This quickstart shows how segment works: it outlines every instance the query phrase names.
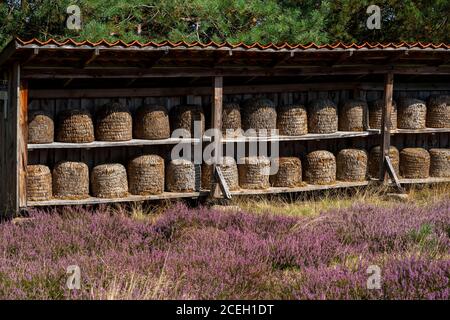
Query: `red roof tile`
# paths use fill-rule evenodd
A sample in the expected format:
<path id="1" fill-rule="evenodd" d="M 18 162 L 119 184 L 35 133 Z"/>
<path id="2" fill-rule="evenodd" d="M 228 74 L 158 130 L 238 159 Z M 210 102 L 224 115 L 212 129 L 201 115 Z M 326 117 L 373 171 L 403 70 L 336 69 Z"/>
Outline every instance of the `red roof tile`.
<path id="1" fill-rule="evenodd" d="M 220 43 L 212 42 L 207 43 L 193 42 L 189 43 L 184 41 L 174 42 L 169 41 L 157 42 L 151 42 L 142 43 L 138 41 L 127 43 L 121 40 L 110 42 L 103 40 L 97 42 L 85 41 L 78 42 L 72 39 L 67 39 L 62 41 L 58 41 L 54 39 L 50 39 L 46 41 L 41 41 L 35 38 L 27 41 L 17 38 L 15 39 L 20 46 L 33 45 L 41 46 L 52 45 L 59 47 L 64 46 L 87 46 L 94 47 L 98 46 L 113 47 L 117 46 L 124 47 L 137 47 L 141 48 L 148 47 L 160 47 L 167 46 L 171 48 L 182 47 L 190 48 L 194 47 L 203 48 L 224 48 L 235 49 L 239 48 L 247 50 L 249 49 L 270 50 L 287 50 L 298 49 L 302 50 L 311 49 L 392 49 L 406 48 L 409 49 L 413 48 L 424 49 L 450 49 L 450 44 L 446 44 L 442 43 L 438 44 L 417 42 L 413 43 L 402 42 L 400 43 L 371 43 L 365 42 L 361 44 L 351 43 L 353 44 L 346 44 L 339 42 L 332 44 L 319 45 L 312 43 L 306 45 L 298 44 L 291 44 L 287 43 L 279 44 L 270 43 L 265 45 L 259 43 L 247 44 L 241 42 L 236 44 L 232 44 L 227 42 Z"/>

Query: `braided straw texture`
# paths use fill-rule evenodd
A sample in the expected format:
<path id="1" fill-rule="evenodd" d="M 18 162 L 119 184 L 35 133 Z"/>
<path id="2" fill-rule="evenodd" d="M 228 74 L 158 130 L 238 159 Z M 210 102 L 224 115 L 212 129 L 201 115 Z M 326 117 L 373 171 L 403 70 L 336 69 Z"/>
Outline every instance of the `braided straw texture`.
<path id="1" fill-rule="evenodd" d="M 328 184 L 332 184 L 336 182 L 336 163 L 335 156 L 330 152 L 322 150 L 314 151 L 309 153 L 306 158 L 306 179 L 309 184 L 324 185 Z"/>
<path id="2" fill-rule="evenodd" d="M 53 195 L 58 198 L 63 199 L 81 199 L 89 197 L 89 170 L 87 164 L 80 162 L 62 161 L 57 163 L 53 169 L 52 175 L 53 181 Z"/>
<path id="3" fill-rule="evenodd" d="M 134 132 L 135 138 L 140 139 L 156 140 L 157 139 L 165 139 L 170 138 L 170 128 L 169 117 L 167 109 L 163 106 L 155 105 L 145 105 L 138 108 L 135 114 L 134 121 Z"/>
<path id="4" fill-rule="evenodd" d="M 343 149 L 338 153 L 337 158 L 337 180 L 343 181 L 356 182 L 361 181 L 365 181 L 367 177 L 368 162 L 368 158 L 366 150 L 352 149 Z"/>
<path id="5" fill-rule="evenodd" d="M 50 170 L 47 166 L 41 165 L 27 165 L 27 200 L 32 201 L 42 201 L 49 200 L 52 196 L 52 176 Z"/>
<path id="6" fill-rule="evenodd" d="M 165 170 L 164 159 L 157 155 L 144 155 L 135 158 L 128 163 L 128 172 L 129 190 L 131 194 L 140 195 L 151 195 L 163 193 L 165 182 Z"/>
<path id="7" fill-rule="evenodd" d="M 411 179 L 420 178 L 428 178 L 430 170 L 430 155 L 426 149 L 420 148 L 404 148 L 400 153 L 400 172 L 402 177 Z"/>
<path id="8" fill-rule="evenodd" d="M 310 133 L 335 133 L 338 129 L 338 123 L 337 108 L 333 101 L 326 99 L 319 99 L 310 101 L 308 108 L 308 129 Z"/>
<path id="9" fill-rule="evenodd" d="M 104 198 L 120 198 L 128 196 L 128 187 L 127 174 L 126 170 L 124 166 L 120 164 L 104 164 L 96 166 L 92 171 L 91 176 L 92 193 L 95 197 Z"/>

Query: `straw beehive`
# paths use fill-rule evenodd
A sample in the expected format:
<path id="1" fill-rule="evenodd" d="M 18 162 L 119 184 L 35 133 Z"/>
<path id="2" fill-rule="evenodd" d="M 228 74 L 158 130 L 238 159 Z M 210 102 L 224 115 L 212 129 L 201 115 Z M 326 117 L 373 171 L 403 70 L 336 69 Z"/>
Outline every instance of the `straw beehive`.
<path id="1" fill-rule="evenodd" d="M 337 180 L 344 181 L 365 181 L 367 176 L 367 170 L 368 158 L 366 150 L 352 149 L 343 149 L 338 153 L 336 161 L 337 163 Z"/>
<path id="2" fill-rule="evenodd" d="M 237 190 L 239 189 L 239 185 L 238 170 L 236 162 L 233 157 L 223 157 L 219 164 L 217 165 L 221 170 L 228 187 L 230 191 Z M 211 177 L 213 166 L 206 163 L 202 163 L 202 172 L 201 181 L 202 189 L 211 189 Z"/>
<path id="3" fill-rule="evenodd" d="M 434 128 L 450 128 L 450 95 L 443 95 L 439 96 L 433 95 L 428 99 L 427 110 L 427 120 L 426 118 L 427 127 Z"/>
<path id="4" fill-rule="evenodd" d="M 430 176 L 435 177 L 450 177 L 450 149 L 429 149 L 431 163 L 430 166 Z"/>
<path id="5" fill-rule="evenodd" d="M 60 142 L 73 143 L 87 143 L 95 141 L 94 134 L 94 128 L 93 121 L 91 115 L 88 111 L 84 110 L 68 110 L 62 111 L 59 115 L 58 126 L 56 140 Z"/>
<path id="6" fill-rule="evenodd" d="M 253 156 L 251 157 L 245 157 L 240 159 L 238 167 L 239 179 L 239 184 L 241 188 L 248 189 L 265 189 L 270 187 L 269 177 L 270 171 L 270 160 L 265 157 L 257 157 Z"/>
<path id="7" fill-rule="evenodd" d="M 407 98 L 403 98 L 399 100 L 398 113 L 398 128 L 405 129 L 421 129 L 426 127 L 426 117 L 427 109 L 425 104 L 422 100 Z"/>
<path id="8" fill-rule="evenodd" d="M 196 168 L 193 162 L 185 159 L 177 159 L 170 161 L 168 167 L 166 171 L 166 187 L 168 191 L 173 192 L 191 192 L 196 190 Z"/>
<path id="9" fill-rule="evenodd" d="M 135 114 L 134 121 L 134 132 L 135 138 L 140 139 L 147 139 L 151 140 L 160 139 L 165 139 L 170 138 L 170 130 L 169 117 L 167 109 L 163 106 L 155 105 L 145 105 L 138 108 Z"/>
<path id="10" fill-rule="evenodd" d="M 129 192 L 136 195 L 146 195 L 161 194 L 164 190 L 165 177 L 164 164 L 164 159 L 157 155 L 144 155 L 135 158 L 128 163 L 128 170 Z"/>
<path id="11" fill-rule="evenodd" d="M 339 114 L 339 118 L 338 122 L 340 131 L 363 131 L 365 127 L 365 115 L 367 111 L 367 102 L 360 100 L 346 100 L 340 107 Z"/>
<path id="12" fill-rule="evenodd" d="M 278 108 L 277 121 L 277 126 L 280 135 L 294 136 L 303 135 L 308 133 L 307 116 L 307 111 L 305 106 L 299 104 L 293 105 L 281 106 Z"/>
<path id="13" fill-rule="evenodd" d="M 104 164 L 94 167 L 91 174 L 91 178 L 92 192 L 95 197 L 104 198 L 117 198 L 126 197 L 128 194 L 128 189 L 127 174 L 126 170 L 124 166 L 120 164 Z"/>
<path id="14" fill-rule="evenodd" d="M 58 198 L 65 199 L 81 199 L 89 197 L 89 171 L 88 167 L 85 163 L 79 162 L 63 161 L 57 163 L 53 169 L 52 177 L 53 179 L 53 195 Z"/>
<path id="15" fill-rule="evenodd" d="M 430 167 L 430 155 L 426 149 L 420 148 L 404 148 L 400 153 L 400 172 L 402 177 L 409 179 L 421 178 L 425 178 L 429 177 Z"/>
<path id="16" fill-rule="evenodd" d="M 272 135 L 272 130 L 276 130 L 277 118 L 276 107 L 272 101 L 268 99 L 262 98 L 251 98 L 244 101 L 242 109 L 243 115 L 242 122 L 244 130 L 254 129 L 257 135 Z"/>
<path id="17" fill-rule="evenodd" d="M 380 146 L 375 146 L 370 150 L 369 157 L 368 171 L 371 178 L 378 179 L 380 170 L 381 148 Z M 397 148 L 392 145 L 389 150 L 389 156 L 393 167 L 398 177 L 400 173 L 399 166 L 400 161 L 399 158 L 399 152 Z"/>
<path id="18" fill-rule="evenodd" d="M 335 183 L 336 179 L 336 163 L 335 156 L 330 152 L 322 150 L 314 151 L 309 153 L 306 158 L 306 179 L 309 184 L 315 184 L 320 185 L 331 184 Z"/>
<path id="19" fill-rule="evenodd" d="M 381 99 L 373 101 L 369 104 L 369 127 L 372 129 L 381 129 L 382 119 L 382 110 L 385 104 L 384 99 Z M 390 129 L 397 129 L 397 106 L 395 102 L 396 101 L 392 101 L 392 108 L 390 117 L 391 121 L 390 125 Z"/>
<path id="20" fill-rule="evenodd" d="M 274 160 L 276 165 L 278 165 L 278 170 L 276 174 L 270 176 L 270 182 L 272 186 L 277 187 L 297 187 L 301 185 L 302 179 L 302 168 L 300 159 L 296 157 L 281 157 Z"/>
<path id="21" fill-rule="evenodd" d="M 48 113 L 44 111 L 35 111 L 30 113 L 28 121 L 28 143 L 33 144 L 52 143 L 54 140 L 54 122 L 52 116 Z"/>
<path id="22" fill-rule="evenodd" d="M 223 135 L 232 137 L 241 135 L 242 131 L 241 114 L 240 107 L 238 103 L 227 103 L 223 105 L 222 120 L 222 131 Z"/>
<path id="23" fill-rule="evenodd" d="M 27 165 L 27 200 L 32 201 L 42 201 L 49 200 L 52 196 L 52 176 L 50 170 L 47 166 L 43 165 Z"/>
<path id="24" fill-rule="evenodd" d="M 179 105 L 172 108 L 170 112 L 170 115 L 172 130 L 176 130 L 179 129 L 183 130 L 183 135 L 193 137 L 195 125 L 199 126 L 197 130 L 200 130 L 199 134 L 203 135 L 205 128 L 205 118 L 202 106 L 198 105 L 193 105 L 190 104 L 186 105 Z"/>
<path id="25" fill-rule="evenodd" d="M 310 101 L 308 108 L 308 131 L 311 133 L 333 133 L 337 131 L 338 127 L 338 123 L 337 110 L 336 106 L 332 100 L 326 99 L 319 99 Z"/>
<path id="26" fill-rule="evenodd" d="M 119 103 L 115 102 L 110 105 L 103 106 L 96 114 L 96 122 L 95 133 L 97 140 L 104 141 L 126 141 L 132 139 L 132 117 L 127 107 Z"/>

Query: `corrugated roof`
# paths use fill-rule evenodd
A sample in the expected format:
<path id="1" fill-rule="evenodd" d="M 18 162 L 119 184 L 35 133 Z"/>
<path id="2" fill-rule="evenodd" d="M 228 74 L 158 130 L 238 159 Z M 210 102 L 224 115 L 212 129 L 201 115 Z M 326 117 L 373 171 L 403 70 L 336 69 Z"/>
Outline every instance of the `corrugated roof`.
<path id="1" fill-rule="evenodd" d="M 296 49 L 300 50 L 315 49 L 327 49 L 331 50 L 336 49 L 403 49 L 450 49 L 450 44 L 441 43 L 439 44 L 415 42 L 415 43 L 402 42 L 398 43 L 373 43 L 365 42 L 361 44 L 352 43 L 348 44 L 340 42 L 333 44 L 318 45 L 314 43 L 306 44 L 291 44 L 287 43 L 279 44 L 270 43 L 265 45 L 259 43 L 247 44 L 242 42 L 234 44 L 228 42 L 218 43 L 212 41 L 207 43 L 195 42 L 187 42 L 183 41 L 175 42 L 168 41 L 156 42 L 151 41 L 143 43 L 139 41 L 134 41 L 127 43 L 121 40 L 110 42 L 106 40 L 102 40 L 97 42 L 92 42 L 87 40 L 78 42 L 72 39 L 67 39 L 62 41 L 58 41 L 54 39 L 50 39 L 45 41 L 41 41 L 35 38 L 30 40 L 24 40 L 16 38 L 17 43 L 21 46 L 35 45 L 38 46 L 47 46 L 49 45 L 58 47 L 67 46 L 79 47 L 82 46 L 96 47 L 100 46 L 107 47 L 122 47 L 126 48 L 133 47 L 142 48 L 149 47 L 160 48 L 158 47 L 180 48 L 217 48 L 242 49 L 247 50 L 251 49 L 268 50 L 291 50 Z"/>

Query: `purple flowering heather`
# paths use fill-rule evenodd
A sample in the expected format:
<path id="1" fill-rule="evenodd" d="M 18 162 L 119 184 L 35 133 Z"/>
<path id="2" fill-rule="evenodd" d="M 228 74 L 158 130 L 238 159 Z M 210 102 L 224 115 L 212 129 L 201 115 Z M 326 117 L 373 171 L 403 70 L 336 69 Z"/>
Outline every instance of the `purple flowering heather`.
<path id="1" fill-rule="evenodd" d="M 284 217 L 280 215 L 220 212 L 204 208 L 192 209 L 179 205 L 169 210 L 154 222 L 132 219 L 123 212 L 102 207 L 94 211 L 80 208 L 63 208 L 63 213 L 36 211 L 31 214 L 32 219 L 20 224 L 7 222 L 0 225 L 0 298 L 7 299 L 232 299 L 449 299 L 450 259 L 450 201 L 444 201 L 431 207 L 423 208 L 404 204 L 390 209 L 359 204 L 347 209 L 322 213 L 319 217 L 305 218 Z M 66 285 L 68 265 L 78 265 L 81 271 L 81 290 L 69 290 Z M 381 270 L 381 289 L 367 289 L 367 267 L 376 264 Z"/>

